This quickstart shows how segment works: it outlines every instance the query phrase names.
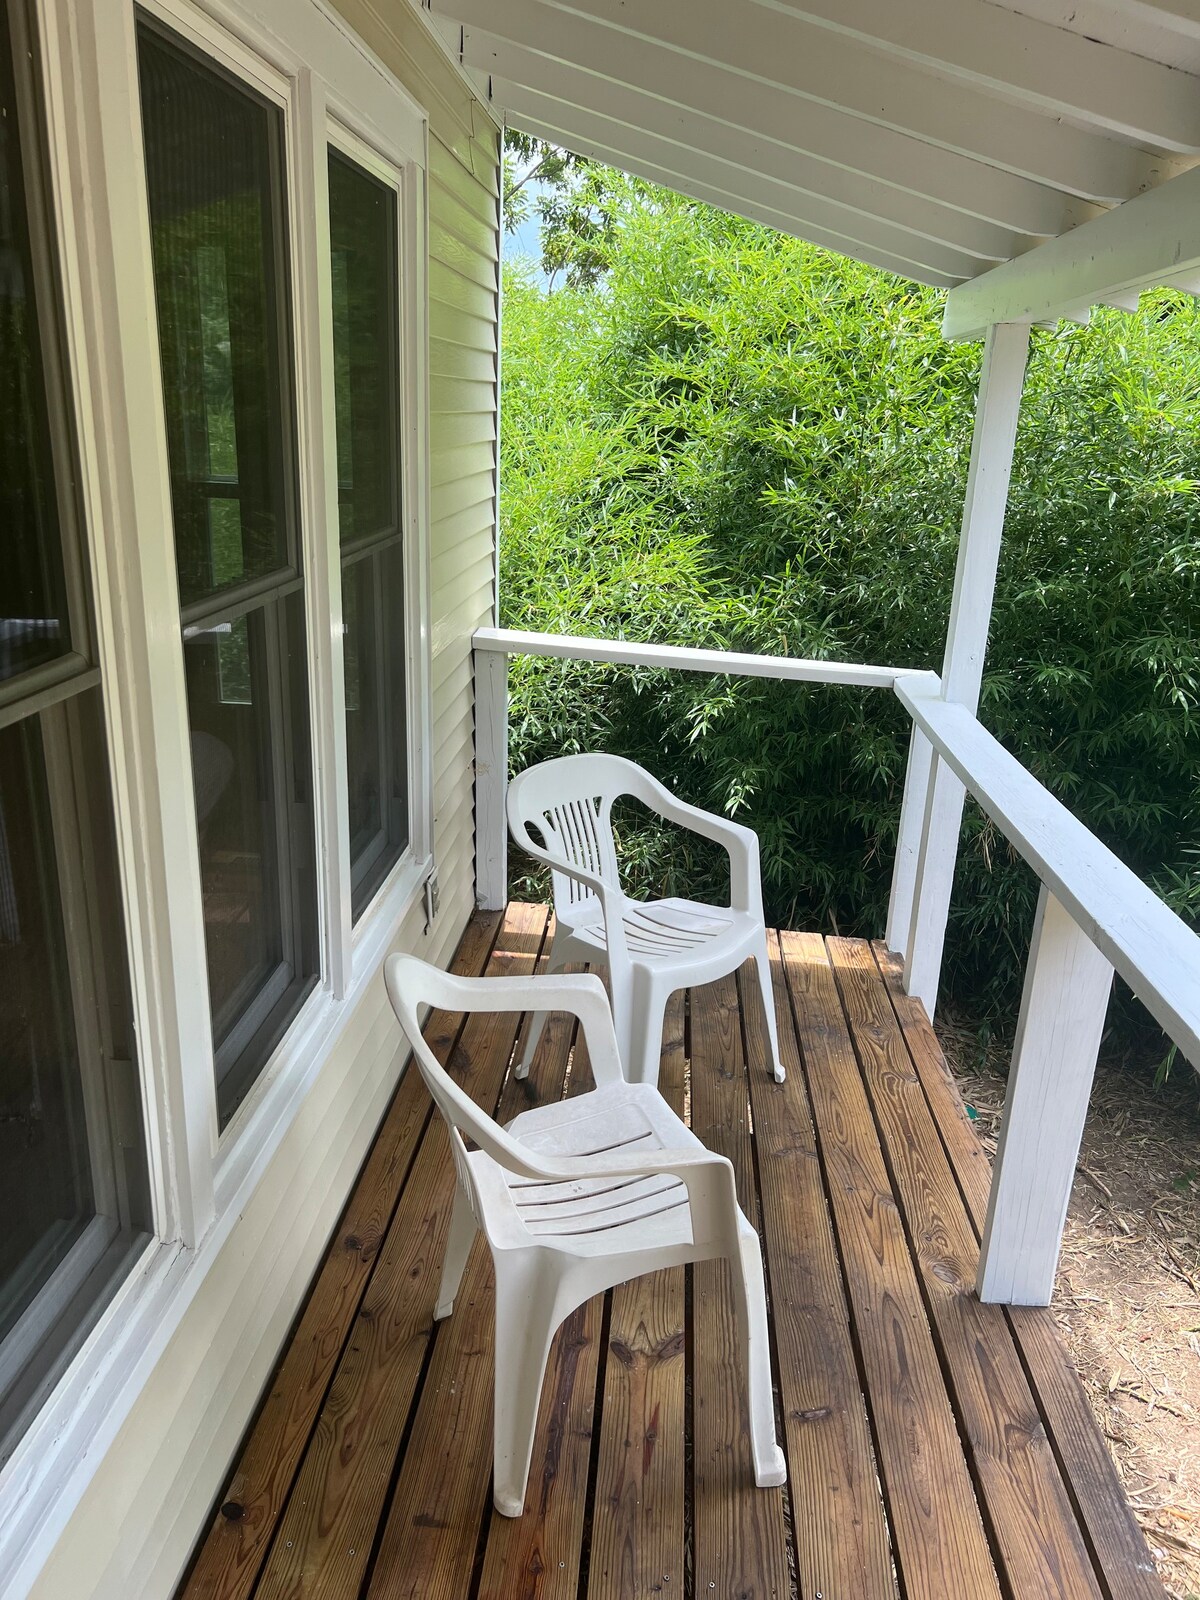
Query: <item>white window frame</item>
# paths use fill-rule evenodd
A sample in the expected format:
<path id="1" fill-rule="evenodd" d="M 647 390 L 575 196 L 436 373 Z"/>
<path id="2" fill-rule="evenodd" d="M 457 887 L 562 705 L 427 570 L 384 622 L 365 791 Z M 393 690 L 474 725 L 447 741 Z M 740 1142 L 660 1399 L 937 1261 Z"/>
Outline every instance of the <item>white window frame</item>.
<path id="1" fill-rule="evenodd" d="M 62 1528 L 148 1373 L 230 1235 L 237 1219 L 335 1046 L 354 1000 L 368 984 L 434 868 L 428 471 L 427 116 L 420 106 L 320 0 L 257 0 L 251 14 L 221 0 L 45 0 L 36 0 L 52 188 L 85 531 L 94 595 L 156 1238 L 93 1328 L 56 1390 L 0 1473 L 0 1566 L 19 1593 Z M 228 1126 L 219 1137 L 198 854 L 140 109 L 135 24 L 137 9 L 158 18 L 284 109 L 288 235 L 318 882 L 320 978 Z M 400 194 L 402 473 L 411 841 L 354 927 L 351 918 L 326 153 L 331 139 L 355 159 L 388 173 Z"/>

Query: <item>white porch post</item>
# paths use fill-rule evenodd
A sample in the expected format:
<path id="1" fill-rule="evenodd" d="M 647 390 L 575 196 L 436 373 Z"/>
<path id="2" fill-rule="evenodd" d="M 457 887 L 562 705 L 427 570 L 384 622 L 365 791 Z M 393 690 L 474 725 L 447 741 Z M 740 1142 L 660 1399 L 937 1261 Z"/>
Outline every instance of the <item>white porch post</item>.
<path id="1" fill-rule="evenodd" d="M 981 1300 L 1022 1305 L 1046 1305 L 1050 1302 L 1071 1188 L 1111 987 L 1113 967 L 1043 884 L 1041 891 L 1026 975 L 980 1261 L 978 1288 Z"/>
<path id="2" fill-rule="evenodd" d="M 1016 434 L 1030 329 L 1025 323 L 1001 323 L 989 328 L 985 344 L 950 618 L 942 675 L 942 698 L 965 706 L 973 714 L 977 710 Z M 937 756 L 922 736 L 915 736 L 911 750 L 888 929 L 889 944 L 905 953 L 904 988 L 921 999 L 930 1017 L 934 1016 L 965 791 L 961 782 Z"/>
<path id="3" fill-rule="evenodd" d="M 475 845 L 477 906 L 486 910 L 502 910 L 507 902 L 507 826 L 505 814 L 508 758 L 508 656 L 503 650 L 474 649 L 475 685 Z"/>

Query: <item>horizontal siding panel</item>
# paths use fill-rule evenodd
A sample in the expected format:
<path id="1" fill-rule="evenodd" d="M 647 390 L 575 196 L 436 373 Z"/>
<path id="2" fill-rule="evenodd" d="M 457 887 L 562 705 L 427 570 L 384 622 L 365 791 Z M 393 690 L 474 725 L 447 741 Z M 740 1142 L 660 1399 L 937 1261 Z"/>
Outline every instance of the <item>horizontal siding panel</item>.
<path id="1" fill-rule="evenodd" d="M 449 662 L 448 667 L 439 674 L 431 686 L 434 724 L 452 714 L 459 714 L 454 710 L 456 701 L 462 701 L 470 710 L 473 673 L 468 634 L 464 633 L 463 640 L 464 648 L 459 652 L 447 651 L 443 659 Z"/>
<path id="2" fill-rule="evenodd" d="M 449 305 L 430 297 L 430 334 L 432 339 L 494 354 L 497 344 L 495 323 L 492 315 L 483 316 L 472 313 L 457 306 Z"/>
<path id="3" fill-rule="evenodd" d="M 440 412 L 433 407 L 430 420 L 431 445 L 433 450 L 486 443 L 490 452 L 496 438 L 496 421 L 494 412 L 460 413 Z"/>
<path id="4" fill-rule="evenodd" d="M 495 259 L 483 254 L 473 246 L 463 241 L 452 231 L 437 221 L 431 210 L 429 233 L 429 252 L 432 259 L 450 268 L 485 290 L 495 292 L 497 280 Z"/>
<path id="5" fill-rule="evenodd" d="M 495 482 L 494 472 L 490 467 L 482 471 L 476 471 L 451 483 L 441 485 L 431 495 L 433 521 L 440 525 L 457 514 L 494 500 Z M 432 544 L 434 551 L 448 544 L 456 542 L 448 530 L 439 526 L 433 535 Z"/>
<path id="6" fill-rule="evenodd" d="M 430 374 L 430 401 L 432 411 L 439 414 L 483 414 L 491 416 L 495 406 L 495 382 L 444 378 Z"/>
<path id="7" fill-rule="evenodd" d="M 432 376 L 482 381 L 494 386 L 496 379 L 496 358 L 494 353 L 485 349 L 475 349 L 468 345 L 431 338 L 429 342 L 429 367 Z"/>
<path id="8" fill-rule="evenodd" d="M 435 757 L 441 771 L 453 770 L 457 756 L 460 774 L 465 766 L 473 781 L 473 719 L 468 710 L 461 721 L 447 727 L 443 738 L 440 742 L 435 739 Z M 451 793 L 456 796 L 462 791 L 462 776 L 453 784 Z"/>
<path id="9" fill-rule="evenodd" d="M 436 618 L 432 630 L 432 649 L 435 657 L 445 651 L 456 647 L 463 648 L 469 644 L 470 637 L 478 626 L 490 625 L 492 610 L 492 584 L 489 577 L 473 594 L 464 596 L 452 615 Z"/>
<path id="10" fill-rule="evenodd" d="M 488 119 L 486 114 L 479 110 L 476 117 L 476 134 L 472 141 L 472 172 L 485 186 L 494 197 L 499 197 L 500 163 L 500 132 Z"/>
<path id="11" fill-rule="evenodd" d="M 431 263 L 430 276 L 430 301 L 488 320 L 495 319 L 498 297 L 494 280 L 482 285 L 463 275 L 452 266 L 434 259 Z"/>
<path id="12" fill-rule="evenodd" d="M 448 189 L 433 181 L 430 185 L 430 217 L 431 225 L 443 230 L 471 251 L 473 256 L 492 264 L 493 277 L 498 259 L 499 244 L 494 216 L 482 221 Z"/>
<path id="13" fill-rule="evenodd" d="M 477 541 L 481 534 L 488 534 L 488 546 L 491 546 L 491 533 L 494 521 L 494 499 L 487 499 L 465 509 L 453 511 L 449 517 L 441 517 L 435 526 L 430 541 L 430 555 L 434 554 L 435 550 L 449 550 L 466 539 Z"/>
<path id="14" fill-rule="evenodd" d="M 430 479 L 431 491 L 455 482 L 480 470 L 483 457 L 478 444 L 464 445 L 430 450 Z M 488 470 L 494 472 L 494 461 L 489 449 Z"/>
<path id="15" fill-rule="evenodd" d="M 470 540 L 435 554 L 432 560 L 432 586 L 441 603 L 452 604 L 456 593 L 472 591 L 477 585 L 467 574 L 474 573 L 476 568 L 494 571 L 491 549 L 480 551 L 477 540 Z"/>
<path id="16" fill-rule="evenodd" d="M 429 168 L 431 184 L 445 190 L 481 222 L 495 228 L 498 214 L 497 193 L 494 181 L 484 183 L 475 173 L 468 170 L 438 139 L 431 136 L 429 150 Z"/>

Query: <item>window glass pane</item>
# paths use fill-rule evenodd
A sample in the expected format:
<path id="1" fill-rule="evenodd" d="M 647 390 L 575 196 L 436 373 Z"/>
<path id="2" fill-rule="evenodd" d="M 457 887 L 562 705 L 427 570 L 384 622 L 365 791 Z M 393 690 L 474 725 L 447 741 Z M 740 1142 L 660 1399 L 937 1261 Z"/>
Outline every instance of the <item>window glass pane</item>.
<path id="1" fill-rule="evenodd" d="M 5 5 L 0 4 L 0 681 L 60 656 L 71 648 L 47 400 L 43 372 L 30 233 L 27 211 L 12 48 Z"/>
<path id="2" fill-rule="evenodd" d="M 340 539 L 345 553 L 342 575 L 352 913 L 356 920 L 408 844 L 407 741 L 404 680 L 405 618 L 400 512 L 398 204 L 396 192 L 331 147 L 329 154 L 331 270 Z"/>
<path id="3" fill-rule="evenodd" d="M 185 609 L 234 584 L 260 579 L 295 562 L 291 541 L 292 455 L 287 363 L 280 358 L 288 338 L 281 275 L 285 252 L 282 207 L 282 112 L 145 22 L 139 38 L 140 78 L 180 596 Z"/>
<path id="4" fill-rule="evenodd" d="M 226 621 L 185 629 L 184 656 L 200 860 L 206 951 L 221 1126 L 227 1123 L 314 980 L 317 967 L 317 909 L 311 821 L 311 783 L 308 768 L 309 734 L 305 693 L 303 607 L 298 590 L 286 598 Z"/>
<path id="5" fill-rule="evenodd" d="M 0 1458 L 1 1462 L 150 1234 L 150 1205 L 136 1085 L 131 1062 L 120 911 L 103 786 L 96 783 L 96 761 L 104 758 L 97 693 L 0 730 L 0 1216 Z M 112 1125 L 112 1108 L 124 1093 L 135 1121 L 119 1129 Z M 81 772 L 88 773 L 88 815 L 81 820 L 74 787 Z"/>
<path id="6" fill-rule="evenodd" d="M 331 148 L 329 158 L 329 183 L 340 538 L 344 545 L 398 529 L 399 428 L 397 400 L 398 360 L 397 193 Z"/>
<path id="7" fill-rule="evenodd" d="M 291 398 L 281 111 L 148 21 L 139 24 L 140 80 L 178 572 L 184 616 L 184 657 L 220 1124 L 228 1123 L 315 980 L 319 963 L 304 625 L 295 488 L 297 466 Z"/>
<path id="8" fill-rule="evenodd" d="M 396 539 L 344 564 L 342 581 L 345 646 L 347 765 L 353 917 L 357 918 L 408 844 L 408 773 L 405 698 L 402 546 Z"/>
<path id="9" fill-rule="evenodd" d="M 219 1050 L 247 1002 L 285 961 L 277 857 L 273 842 L 276 799 L 269 720 L 266 620 L 261 612 L 220 623 L 188 640 L 184 649 L 192 762 L 198 828 L 209 983 L 215 1046 Z"/>

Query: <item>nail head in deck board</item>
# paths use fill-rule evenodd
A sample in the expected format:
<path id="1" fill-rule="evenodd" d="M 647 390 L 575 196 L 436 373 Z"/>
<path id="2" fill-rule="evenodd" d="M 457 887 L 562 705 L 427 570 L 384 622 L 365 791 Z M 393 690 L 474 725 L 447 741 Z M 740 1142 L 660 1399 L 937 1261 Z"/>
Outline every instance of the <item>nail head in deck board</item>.
<path id="1" fill-rule="evenodd" d="M 1052 1312 L 1043 1308 L 1009 1308 L 1007 1314 L 1058 1459 L 1062 1462 L 1072 1499 L 1078 1509 L 1106 1595 L 1122 1600 L 1163 1600 L 1164 1591 L 1080 1379 L 1057 1333 Z M 903 992 L 901 960 L 877 942 L 874 953 L 932 1112 L 952 1159 L 976 1234 L 981 1234 L 987 1208 L 990 1172 L 986 1156 L 967 1120 L 960 1096 L 935 1035 L 918 1001 Z"/>
<path id="2" fill-rule="evenodd" d="M 347 1600 L 356 1595 L 370 1556 L 374 1532 L 385 1507 L 393 1466 L 425 1358 L 453 1190 L 453 1175 L 444 1123 L 436 1116 L 430 1122 L 392 1222 L 387 1240 L 280 1524 L 255 1600 L 317 1600 Z M 468 1017 L 453 1054 L 451 1068 L 467 1091 L 494 1105 L 519 1019 L 511 1015 L 476 1014 Z M 510 907 L 487 967 L 491 975 L 531 973 L 545 924 L 546 910 Z"/>
<path id="3" fill-rule="evenodd" d="M 654 1594 L 682 1596 L 685 1499 L 684 1429 L 685 1425 L 685 1281 L 682 1267 L 639 1277 L 613 1289 L 593 1514 L 588 1600 L 636 1600 Z M 684 1108 L 684 994 L 675 994 L 667 1005 L 659 1088 L 671 1108 L 682 1117 Z"/>
<path id="4" fill-rule="evenodd" d="M 1040 1600 L 1102 1600 L 1090 1557 L 1002 1307 L 983 1305 L 973 1291 L 979 1247 L 913 1063 L 867 943 L 831 937 L 827 947 L 914 1250 L 929 1310 L 996 1550 L 1015 1595 L 1037 1593 Z"/>
<path id="5" fill-rule="evenodd" d="M 749 1438 L 745 1372 L 727 1263 L 709 1260 L 693 1266 L 694 1579 L 696 1596 L 722 1597 L 784 1600 L 789 1593 L 788 1552 L 781 1491 L 756 1487 Z M 733 1164 L 739 1201 L 749 1220 L 757 1227 L 758 1207 L 749 1130 L 749 1104 L 735 980 L 732 976 L 690 991 L 692 1126 L 705 1145 L 729 1158 Z"/>
<path id="6" fill-rule="evenodd" d="M 245 1600 L 251 1593 L 365 1287 L 430 1108 L 419 1073 L 406 1071 L 343 1213 L 283 1358 L 180 1596 L 180 1600 Z M 476 913 L 469 921 L 454 958 L 454 970 L 476 975 L 484 971 L 501 921 L 499 913 Z M 423 1032 L 439 1060 L 445 1061 L 462 1024 L 462 1016 L 433 1012 Z M 238 1505 L 236 1518 L 225 1513 L 228 1504 Z"/>
<path id="7" fill-rule="evenodd" d="M 841 1269 L 833 1236 L 777 935 L 770 933 L 768 943 L 785 1083 L 775 1084 L 768 1075 L 769 1050 L 753 976 L 743 967 L 740 977 L 772 1313 L 795 1518 L 793 1526 L 801 1594 L 835 1596 L 842 1600 L 886 1600 L 897 1591 L 873 1448 L 854 1351 Z"/>
<path id="8" fill-rule="evenodd" d="M 782 933 L 781 942 L 849 1294 L 867 1380 L 894 1543 L 905 1600 L 998 1600 L 1000 1592 L 909 1252 L 823 942 L 818 935 Z"/>
<path id="9" fill-rule="evenodd" d="M 596 1397 L 603 1299 L 600 1295 L 576 1309 L 557 1332 L 548 1359 L 532 1453 L 525 1516 L 506 1518 L 490 1508 L 478 1600 L 576 1600 L 587 1500 L 589 1466 Z M 502 1122 L 533 1105 L 556 1101 L 561 1097 L 569 1055 L 578 1033 L 573 1016 L 552 1012 L 544 1030 L 527 1079 L 508 1076 L 498 1117 Z M 552 918 L 538 969 L 545 969 L 553 933 Z M 513 1058 L 520 1060 L 529 1023 L 526 1017 Z M 490 1461 L 491 1437 L 486 1446 Z"/>

